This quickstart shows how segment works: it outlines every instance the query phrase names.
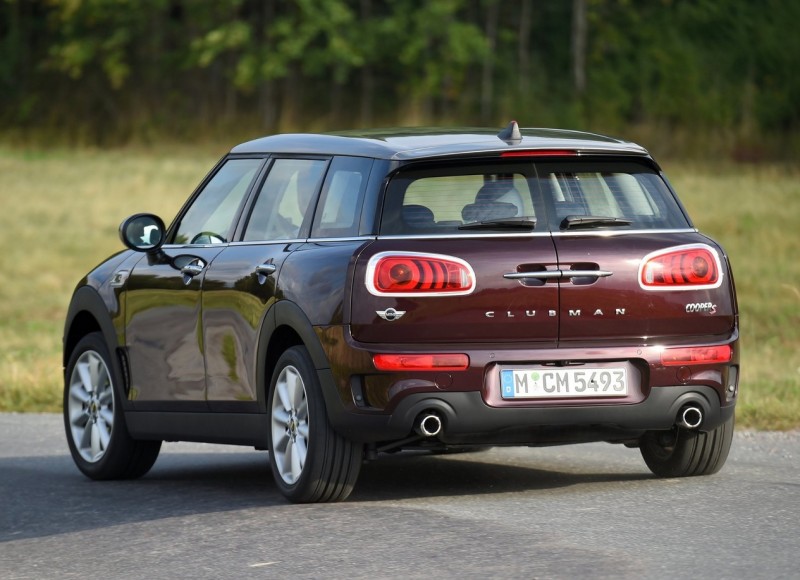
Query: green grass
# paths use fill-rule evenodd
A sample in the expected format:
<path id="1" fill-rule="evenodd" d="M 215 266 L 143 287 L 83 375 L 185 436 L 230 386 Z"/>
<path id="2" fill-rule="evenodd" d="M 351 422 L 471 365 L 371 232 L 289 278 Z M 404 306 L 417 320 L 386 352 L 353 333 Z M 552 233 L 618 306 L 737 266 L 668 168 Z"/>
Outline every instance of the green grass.
<path id="1" fill-rule="evenodd" d="M 66 310 L 74 285 L 91 267 L 122 247 L 116 230 L 122 219 L 135 212 L 151 211 L 169 220 L 223 151 L 207 150 L 58 151 L 28 152 L 0 148 L 0 411 L 59 411 L 61 402 L 61 331 Z M 665 169 L 698 227 L 719 241 L 731 256 L 739 295 L 742 341 L 741 397 L 737 409 L 738 426 L 768 429 L 800 428 L 800 168 L 783 166 L 690 165 L 665 163 Z"/>
<path id="2" fill-rule="evenodd" d="M 57 411 L 61 403 L 61 339 L 64 319 L 70 296 L 79 278 L 110 254 L 123 248 L 117 234 L 118 224 L 131 213 L 151 211 L 170 219 L 222 152 L 199 151 L 117 151 L 113 152 L 73 151 L 24 152 L 0 148 L 0 410 L 29 411 Z"/>

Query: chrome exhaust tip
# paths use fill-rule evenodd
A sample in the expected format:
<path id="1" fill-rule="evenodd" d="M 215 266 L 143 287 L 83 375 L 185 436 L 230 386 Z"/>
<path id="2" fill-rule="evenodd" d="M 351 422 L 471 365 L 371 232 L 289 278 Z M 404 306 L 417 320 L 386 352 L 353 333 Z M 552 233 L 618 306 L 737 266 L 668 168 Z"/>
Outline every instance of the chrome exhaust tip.
<path id="1" fill-rule="evenodd" d="M 695 429 L 699 428 L 703 420 L 703 412 L 700 407 L 693 405 L 685 405 L 679 412 L 676 420 L 676 424 L 681 427 L 687 429 Z"/>
<path id="2" fill-rule="evenodd" d="M 434 437 L 438 435 L 442 432 L 443 425 L 442 420 L 439 415 L 431 412 L 421 414 L 416 423 L 415 430 L 418 434 L 427 437 Z"/>

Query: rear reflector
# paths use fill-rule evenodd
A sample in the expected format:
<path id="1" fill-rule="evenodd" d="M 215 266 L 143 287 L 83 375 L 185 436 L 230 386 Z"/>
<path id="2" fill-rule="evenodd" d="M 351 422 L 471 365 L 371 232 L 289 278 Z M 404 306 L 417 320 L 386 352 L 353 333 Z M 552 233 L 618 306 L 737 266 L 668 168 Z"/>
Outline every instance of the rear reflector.
<path id="1" fill-rule="evenodd" d="M 515 157 L 550 157 L 571 156 L 573 157 L 578 155 L 577 151 L 573 150 L 516 150 L 503 152 L 499 155 L 504 158 Z"/>
<path id="2" fill-rule="evenodd" d="M 409 252 L 400 253 L 385 252 L 374 255 L 369 261 L 366 276 L 366 285 L 371 294 L 379 296 L 422 296 L 463 295 L 471 293 L 475 286 L 475 274 L 470 265 L 463 260 L 450 256 Z"/>
<path id="3" fill-rule="evenodd" d="M 700 347 L 673 348 L 665 349 L 661 354 L 661 361 L 664 366 L 672 366 L 702 364 L 727 363 L 731 360 L 732 352 L 730 345 L 724 345 L 720 346 Z"/>
<path id="4" fill-rule="evenodd" d="M 639 280 L 641 287 L 647 290 L 678 290 L 685 289 L 690 290 L 716 288 L 722 284 L 722 272 L 720 260 L 716 251 L 709 246 L 702 244 L 691 244 L 657 251 L 645 256 L 640 266 L 639 273 Z"/>
<path id="5" fill-rule="evenodd" d="M 465 354 L 374 354 L 373 363 L 376 369 L 384 371 L 459 371 L 466 370 L 469 365 L 469 357 Z"/>

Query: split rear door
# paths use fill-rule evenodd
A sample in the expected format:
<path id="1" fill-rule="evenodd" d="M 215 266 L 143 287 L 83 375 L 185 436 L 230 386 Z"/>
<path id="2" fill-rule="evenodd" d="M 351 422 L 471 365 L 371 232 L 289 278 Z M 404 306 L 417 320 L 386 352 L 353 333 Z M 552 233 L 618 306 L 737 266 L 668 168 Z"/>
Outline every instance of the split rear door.
<path id="1" fill-rule="evenodd" d="M 385 198 L 379 236 L 358 258 L 353 286 L 350 332 L 360 342 L 415 346 L 437 344 L 444 346 L 462 343 L 534 343 L 541 346 L 555 346 L 558 333 L 558 283 L 550 277 L 557 269 L 556 251 L 546 225 L 542 200 L 531 188 L 534 167 L 528 163 L 466 163 L 420 166 L 399 171 L 389 183 Z M 535 276 L 522 281 L 516 276 L 526 271 Z"/>
<path id="2" fill-rule="evenodd" d="M 647 344 L 657 340 L 672 342 L 701 335 L 722 336 L 734 327 L 734 314 L 727 266 L 720 249 L 712 241 L 696 232 L 655 165 L 648 158 L 595 157 L 532 158 L 465 161 L 409 166 L 396 172 L 386 190 L 379 238 L 362 252 L 356 265 L 351 307 L 351 333 L 356 340 L 369 343 L 399 344 L 524 343 L 536 348 L 575 345 Z M 676 267 L 691 279 L 644 284 L 642 268 L 652 260 L 653 268 Z M 691 274 L 692 264 L 699 264 L 697 274 Z"/>
<path id="3" fill-rule="evenodd" d="M 561 271 L 559 344 L 564 348 L 572 345 L 653 344 L 728 338 L 736 323 L 728 267 L 721 249 L 711 240 L 696 231 L 656 167 L 647 159 L 595 158 L 553 160 L 537 163 L 537 185 L 548 207 L 549 221 Z"/>

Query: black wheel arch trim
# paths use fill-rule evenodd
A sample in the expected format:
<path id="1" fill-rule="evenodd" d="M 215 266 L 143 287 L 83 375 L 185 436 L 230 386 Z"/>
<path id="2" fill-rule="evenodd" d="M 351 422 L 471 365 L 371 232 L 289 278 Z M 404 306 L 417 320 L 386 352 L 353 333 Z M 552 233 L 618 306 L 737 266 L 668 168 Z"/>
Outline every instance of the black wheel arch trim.
<path id="1" fill-rule="evenodd" d="M 99 330 L 102 334 L 111 357 L 118 398 L 123 403 L 123 410 L 133 407 L 125 392 L 124 377 L 128 375 L 123 367 L 118 353 L 119 345 L 116 331 L 107 305 L 98 291 L 91 286 L 85 285 L 76 289 L 71 300 L 66 317 L 62 341 L 62 366 L 65 373 L 71 353 L 82 337 L 91 332 Z M 96 324 L 96 327 L 79 327 L 81 318 L 83 314 L 90 316 Z"/>
<path id="2" fill-rule="evenodd" d="M 76 320 L 83 311 L 92 316 L 103 335 L 110 352 L 114 353 L 118 345 L 116 332 L 107 307 L 97 290 L 89 286 L 82 286 L 75 291 L 69 306 L 66 318 L 63 336 L 63 364 L 65 368 L 72 349 L 85 332 L 76 337 L 73 333 Z"/>
<path id="3" fill-rule="evenodd" d="M 274 368 L 268 368 L 268 361 L 276 361 L 281 352 L 270 352 L 270 347 L 277 330 L 282 327 L 288 327 L 297 335 L 309 352 L 315 368 L 320 377 L 326 402 L 330 407 L 331 401 L 331 396 L 336 396 L 332 384 L 325 384 L 322 371 L 329 369 L 330 365 L 328 359 L 311 322 L 300 307 L 296 304 L 287 300 L 279 300 L 267 312 L 263 321 L 258 341 L 256 365 L 256 375 L 258 383 L 259 411 L 266 413 L 266 404 L 267 392 Z"/>

